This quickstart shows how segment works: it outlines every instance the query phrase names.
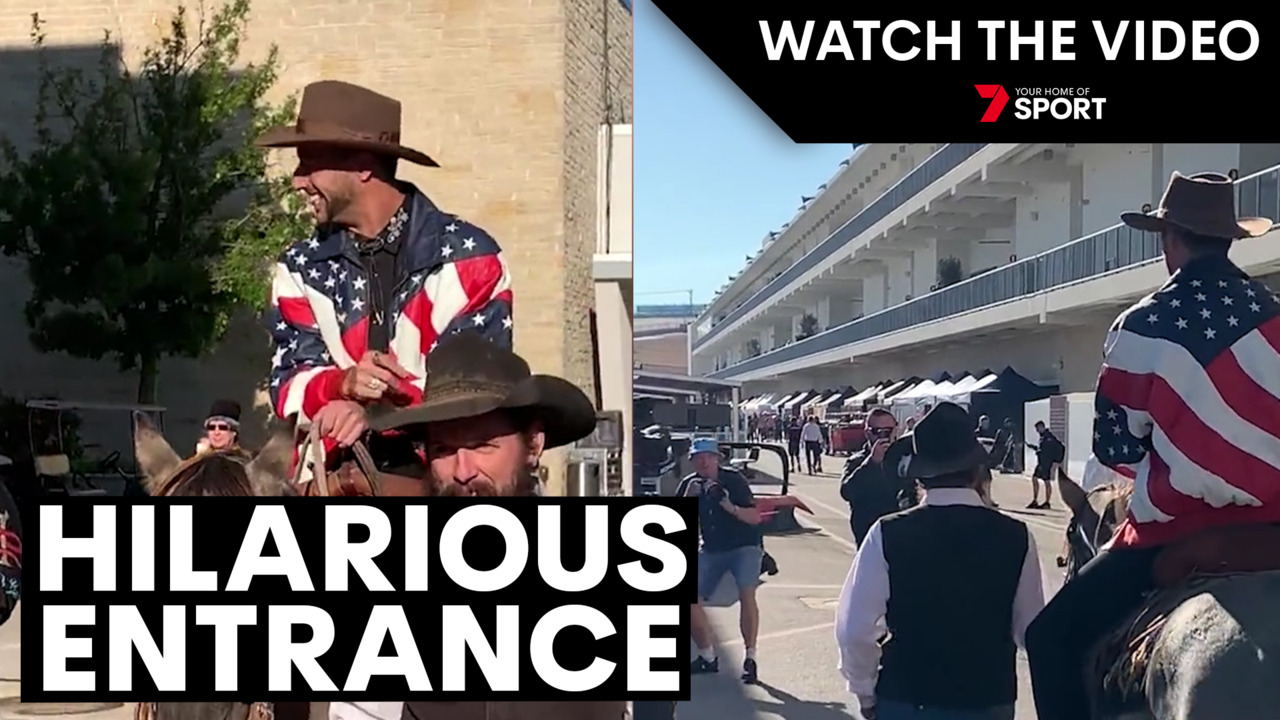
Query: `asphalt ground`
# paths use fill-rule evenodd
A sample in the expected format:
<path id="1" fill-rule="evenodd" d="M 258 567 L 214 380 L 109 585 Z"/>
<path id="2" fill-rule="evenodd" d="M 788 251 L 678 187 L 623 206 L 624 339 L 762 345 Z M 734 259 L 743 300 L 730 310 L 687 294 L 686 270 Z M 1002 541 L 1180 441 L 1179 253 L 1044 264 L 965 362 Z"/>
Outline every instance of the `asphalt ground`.
<path id="1" fill-rule="evenodd" d="M 815 514 L 796 513 L 804 529 L 793 534 L 766 536 L 765 548 L 779 562 L 780 574 L 767 578 L 758 591 L 762 620 L 758 645 L 759 685 L 745 686 L 739 679 L 743 655 L 734 590 L 727 579 L 709 610 L 719 646 L 720 673 L 693 677 L 692 701 L 678 704 L 679 720 L 833 720 L 859 717 L 856 701 L 849 695 L 838 672 L 833 623 L 836 602 L 855 549 L 848 522 L 848 505 L 839 497 L 839 474 L 845 458 L 824 457 L 822 475 L 792 474 L 791 493 L 801 498 Z M 1003 511 L 1026 522 L 1037 544 L 1047 596 L 1061 587 L 1062 573 L 1055 561 L 1061 551 L 1068 515 L 1059 501 L 1050 510 L 1025 510 L 1030 501 L 1031 481 L 1023 476 L 999 475 L 993 481 L 993 498 Z M 759 492 L 777 491 L 775 478 L 781 471 L 779 460 L 770 453 L 763 453 L 754 467 L 760 474 L 753 482 Z M 1017 720 L 1035 720 L 1026 662 L 1020 650 Z"/>

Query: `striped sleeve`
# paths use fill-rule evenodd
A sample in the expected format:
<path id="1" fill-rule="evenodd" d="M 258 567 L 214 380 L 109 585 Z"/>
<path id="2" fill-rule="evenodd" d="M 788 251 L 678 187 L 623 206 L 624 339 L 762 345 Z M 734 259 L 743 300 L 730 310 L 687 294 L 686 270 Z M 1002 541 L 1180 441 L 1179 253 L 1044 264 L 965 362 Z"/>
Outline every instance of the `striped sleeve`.
<path id="1" fill-rule="evenodd" d="M 0 482 L 0 624 L 4 623 L 18 604 L 21 594 L 22 560 L 22 535 L 21 522 L 16 504 L 4 485 Z"/>
<path id="2" fill-rule="evenodd" d="M 281 261 L 276 266 L 272 290 L 271 306 L 267 314 L 274 350 L 270 375 L 270 396 L 276 415 L 283 419 L 296 418 L 300 424 L 306 424 L 325 404 L 340 397 L 343 370 L 334 364 L 302 285 Z"/>

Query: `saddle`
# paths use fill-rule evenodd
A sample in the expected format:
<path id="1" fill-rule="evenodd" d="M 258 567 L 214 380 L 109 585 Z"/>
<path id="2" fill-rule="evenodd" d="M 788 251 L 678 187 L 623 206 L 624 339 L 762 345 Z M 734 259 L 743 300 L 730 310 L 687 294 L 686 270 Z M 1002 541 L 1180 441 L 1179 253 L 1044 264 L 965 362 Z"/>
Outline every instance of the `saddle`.
<path id="1" fill-rule="evenodd" d="M 1280 525 L 1249 525 L 1207 529 L 1173 543 L 1159 553 L 1153 565 L 1153 579 L 1156 589 L 1136 612 L 1100 644 L 1093 657 L 1090 687 L 1101 690 L 1095 698 L 1095 707 L 1125 709 L 1144 694 L 1144 683 L 1155 644 L 1166 621 L 1172 612 L 1224 575 L 1259 573 L 1280 570 Z"/>

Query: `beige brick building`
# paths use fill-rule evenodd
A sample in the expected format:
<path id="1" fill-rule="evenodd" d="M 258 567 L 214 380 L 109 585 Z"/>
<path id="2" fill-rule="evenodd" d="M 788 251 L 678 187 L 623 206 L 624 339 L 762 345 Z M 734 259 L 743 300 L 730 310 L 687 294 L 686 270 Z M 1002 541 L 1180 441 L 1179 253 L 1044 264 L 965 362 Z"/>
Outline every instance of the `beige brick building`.
<path id="1" fill-rule="evenodd" d="M 256 0 L 245 57 L 260 60 L 270 43 L 278 45 L 284 70 L 277 90 L 284 95 L 318 79 L 343 79 L 401 98 L 405 108 L 404 142 L 431 154 L 444 167 L 432 170 L 403 165 L 402 173 L 444 207 L 488 229 L 505 249 L 514 275 L 516 346 L 538 371 L 562 375 L 594 393 L 591 315 L 595 303 L 592 266 L 599 231 L 599 147 L 602 125 L 632 122 L 632 24 L 629 10 L 617 0 L 413 0 L 398 3 L 376 0 Z M 35 65 L 28 38 L 30 13 L 40 11 L 56 61 L 83 63 L 93 59 L 104 31 L 110 31 L 131 61 L 158 35 L 176 4 L 153 0 L 0 0 L 0 131 L 20 142 L 27 136 L 33 98 Z M 21 308 L 28 291 L 19 266 L 0 267 L 0 332 L 6 351 L 0 354 L 0 392 L 9 395 L 57 394 L 65 399 L 129 402 L 135 397 L 136 377 L 119 375 L 109 362 L 97 363 L 37 354 L 29 347 Z M 168 429 L 173 441 L 194 442 L 200 420 L 214 396 L 238 397 L 246 406 L 261 401 L 260 384 L 269 362 L 266 333 L 248 322 L 234 332 L 217 354 L 200 362 L 168 361 L 163 366 L 158 401 L 169 408 Z"/>

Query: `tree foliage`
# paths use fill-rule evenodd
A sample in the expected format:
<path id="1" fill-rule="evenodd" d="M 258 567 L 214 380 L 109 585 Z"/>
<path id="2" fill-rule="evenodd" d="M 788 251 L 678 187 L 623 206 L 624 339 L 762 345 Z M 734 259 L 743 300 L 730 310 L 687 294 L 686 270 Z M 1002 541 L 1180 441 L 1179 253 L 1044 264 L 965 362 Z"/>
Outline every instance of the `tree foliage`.
<path id="1" fill-rule="evenodd" d="M 23 259 L 34 290 L 25 310 L 34 345 L 42 351 L 63 351 L 80 358 L 114 358 L 122 370 L 139 369 L 139 402 L 153 401 L 159 361 L 164 356 L 199 357 L 223 337 L 233 315 L 244 308 L 262 308 L 268 299 L 271 262 L 286 245 L 308 231 L 305 217 L 285 178 L 269 176 L 266 152 L 251 145 L 254 138 L 268 126 L 292 121 L 293 101 L 275 105 L 265 99 L 277 78 L 278 62 L 274 46 L 263 63 L 242 65 L 240 57 L 250 9 L 249 0 L 232 0 L 212 12 L 200 7 L 195 18 L 179 5 L 162 39 L 146 49 L 136 71 L 124 66 L 119 48 L 106 32 L 96 68 L 56 67 L 50 64 L 42 20 L 33 15 L 31 39 L 39 60 L 38 98 L 34 118 L 34 140 L 25 154 L 9 139 L 0 140 L 0 252 Z"/>
<path id="2" fill-rule="evenodd" d="M 958 283 L 964 279 L 962 265 L 960 259 L 953 257 L 943 257 L 938 260 L 937 265 L 937 290 Z"/>
<path id="3" fill-rule="evenodd" d="M 799 319 L 796 336 L 797 341 L 809 338 L 819 333 L 820 331 L 818 320 L 813 314 L 806 313 Z"/>

